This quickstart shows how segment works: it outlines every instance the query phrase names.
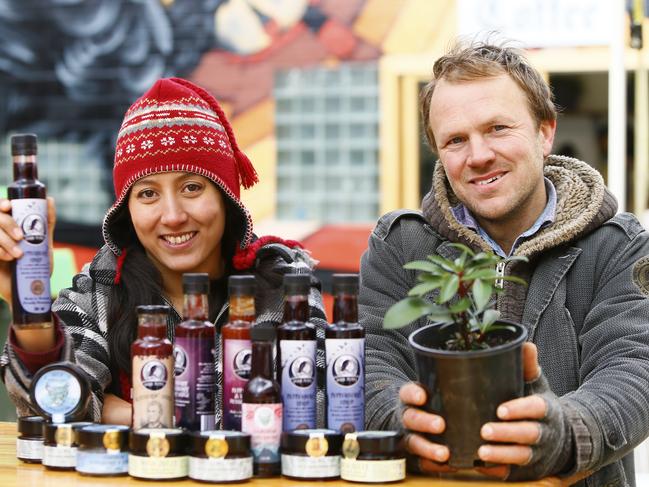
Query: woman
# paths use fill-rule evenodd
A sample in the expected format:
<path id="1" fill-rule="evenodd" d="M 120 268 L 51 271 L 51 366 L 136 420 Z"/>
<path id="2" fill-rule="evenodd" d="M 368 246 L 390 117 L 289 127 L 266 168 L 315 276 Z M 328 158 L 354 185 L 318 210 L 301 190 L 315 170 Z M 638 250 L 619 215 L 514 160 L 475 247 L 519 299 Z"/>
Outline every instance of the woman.
<path id="1" fill-rule="evenodd" d="M 296 243 L 272 237 L 254 238 L 249 213 L 239 198 L 241 186 L 248 188 L 258 180 L 255 170 L 246 156 L 239 150 L 231 128 L 218 102 L 205 90 L 183 79 L 161 79 L 128 109 L 118 135 L 113 172 L 116 201 L 106 214 L 102 227 L 105 244 L 82 273 L 75 277 L 71 288 L 62 291 L 53 305 L 55 326 L 48 330 L 26 331 L 12 327 L 0 363 L 3 379 L 20 415 L 30 414 L 28 391 L 32 376 L 42 366 L 53 361 L 66 360 L 77 363 L 88 373 L 92 386 L 91 420 L 116 424 L 130 424 L 130 346 L 136 335 L 137 321 L 134 308 L 141 304 L 168 304 L 173 307 L 168 326 L 170 339 L 183 307 L 182 274 L 186 272 L 207 272 L 211 278 L 210 317 L 220 327 L 227 319 L 227 276 L 238 271 L 256 275 L 257 322 L 280 322 L 282 317 L 282 275 L 310 272 L 312 260 Z M 9 215 L 9 201 L 0 201 L 0 291 L 9 302 L 10 284 L 9 262 L 21 255 L 14 245 L 23 235 Z M 314 285 L 310 298 L 312 319 L 321 332 L 326 324 L 319 291 Z M 54 203 L 50 200 L 50 229 L 54 224 Z"/>

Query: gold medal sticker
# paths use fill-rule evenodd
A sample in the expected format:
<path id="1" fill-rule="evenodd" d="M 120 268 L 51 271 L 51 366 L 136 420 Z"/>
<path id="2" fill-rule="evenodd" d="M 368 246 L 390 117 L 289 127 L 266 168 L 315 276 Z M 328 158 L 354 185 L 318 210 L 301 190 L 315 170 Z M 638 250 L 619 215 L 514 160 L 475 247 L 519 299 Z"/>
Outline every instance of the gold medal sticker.
<path id="1" fill-rule="evenodd" d="M 206 455 L 210 458 L 224 458 L 227 454 L 229 450 L 228 444 L 223 435 L 213 435 L 206 441 L 205 446 L 205 451 Z"/>
<path id="2" fill-rule="evenodd" d="M 63 425 L 58 426 L 55 434 L 55 438 L 57 445 L 64 446 L 71 446 L 73 443 L 73 433 L 71 425 Z"/>
<path id="3" fill-rule="evenodd" d="M 307 441 L 305 447 L 306 452 L 309 457 L 319 458 L 326 455 L 328 451 L 328 442 L 322 433 L 317 434 L 311 434 L 309 439 Z"/>
<path id="4" fill-rule="evenodd" d="M 354 433 L 348 433 L 345 435 L 345 439 L 342 446 L 342 450 L 343 456 L 347 459 L 356 459 L 360 453 L 360 448 L 359 444 L 357 440 L 357 435 Z"/>
<path id="5" fill-rule="evenodd" d="M 103 436 L 103 445 L 106 450 L 120 450 L 120 439 L 118 430 L 107 430 Z"/>
<path id="6" fill-rule="evenodd" d="M 149 436 L 146 447 L 147 454 L 151 457 L 165 457 L 169 454 L 170 447 L 169 443 L 164 433 L 160 432 L 152 432 Z"/>

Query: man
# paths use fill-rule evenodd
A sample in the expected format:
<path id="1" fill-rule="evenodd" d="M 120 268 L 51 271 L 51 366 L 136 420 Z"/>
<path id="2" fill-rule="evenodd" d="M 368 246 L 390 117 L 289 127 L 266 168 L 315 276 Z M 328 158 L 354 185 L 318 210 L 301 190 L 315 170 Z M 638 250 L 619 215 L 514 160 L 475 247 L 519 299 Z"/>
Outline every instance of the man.
<path id="1" fill-rule="evenodd" d="M 425 472 L 448 471 L 449 448 L 429 441 L 427 433 L 439 434 L 445 429 L 444 418 L 423 411 L 427 393 L 417 385 L 414 355 L 407 342 L 408 333 L 425 324 L 425 318 L 401 330 L 383 330 L 382 320 L 386 310 L 416 284 L 416 271 L 403 270 L 403 264 L 437 253 L 447 258 L 459 252 L 449 244 L 459 242 L 504 256 L 523 255 L 530 261 L 507 263 L 504 273 L 523 277 L 529 284 L 526 288 L 506 281 L 497 303 L 502 317 L 525 324 L 531 343 L 525 344 L 523 361 L 527 396 L 501 405 L 497 412 L 499 421 L 484 425 L 480 433 L 485 441 L 478 454 L 484 462 L 501 465 L 488 472 L 518 481 L 553 475 L 591 474 L 587 485 L 634 485 L 633 450 L 649 433 L 649 300 L 647 296 L 649 237 L 632 214 L 616 214 L 617 204 L 597 171 L 577 159 L 550 155 L 556 127 L 556 112 L 549 87 L 517 50 L 477 42 L 468 46 L 458 45 L 434 64 L 432 81 L 423 89 L 421 105 L 428 142 L 439 156 L 429 194 L 423 200 L 421 212 L 397 211 L 380 218 L 361 263 L 360 318 L 367 331 L 366 413 L 368 429 L 405 429 L 406 447 L 416 467 Z"/>

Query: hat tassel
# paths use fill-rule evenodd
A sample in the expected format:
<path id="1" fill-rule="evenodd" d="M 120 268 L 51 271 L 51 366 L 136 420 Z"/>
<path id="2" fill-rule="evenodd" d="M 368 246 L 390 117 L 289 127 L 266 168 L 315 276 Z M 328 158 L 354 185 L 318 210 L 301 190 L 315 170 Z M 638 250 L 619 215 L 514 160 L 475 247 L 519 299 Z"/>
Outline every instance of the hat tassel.
<path id="1" fill-rule="evenodd" d="M 235 158 L 237 162 L 238 166 L 240 182 L 244 189 L 248 189 L 252 186 L 259 181 L 257 172 L 256 171 L 248 157 L 241 151 L 237 148 L 234 152 Z"/>

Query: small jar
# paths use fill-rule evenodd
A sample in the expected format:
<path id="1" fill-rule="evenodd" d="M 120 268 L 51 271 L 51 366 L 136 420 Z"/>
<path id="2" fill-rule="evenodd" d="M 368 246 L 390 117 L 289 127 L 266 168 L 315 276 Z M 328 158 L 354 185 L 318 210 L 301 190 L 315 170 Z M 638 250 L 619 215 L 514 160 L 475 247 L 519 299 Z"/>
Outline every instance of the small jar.
<path id="1" fill-rule="evenodd" d="M 30 388 L 30 400 L 37 413 L 53 423 L 71 423 L 85 418 L 89 407 L 91 394 L 90 382 L 86 373 L 78 366 L 69 362 L 56 362 L 41 368 L 34 376 Z"/>
<path id="2" fill-rule="evenodd" d="M 148 428 L 131 431 L 129 438 L 129 447 L 128 472 L 130 476 L 141 479 L 155 480 L 180 479 L 186 477 L 188 473 L 187 440 L 185 432 L 180 429 L 153 429 Z"/>
<path id="3" fill-rule="evenodd" d="M 16 451 L 18 459 L 26 463 L 41 463 L 43 456 L 43 429 L 44 419 L 40 416 L 27 416 L 18 419 L 18 431 L 19 435 L 16 441 Z"/>
<path id="4" fill-rule="evenodd" d="M 189 477 L 195 480 L 222 483 L 243 481 L 251 478 L 253 474 L 253 459 L 250 447 L 251 443 L 250 434 L 235 431 L 204 431 L 191 433 L 189 468 Z"/>
<path id="5" fill-rule="evenodd" d="M 342 434 L 334 430 L 324 429 L 300 429 L 282 433 L 281 449 L 282 453 L 281 457 L 282 475 L 290 478 L 302 480 L 318 480 L 339 478 L 340 474 L 340 469 Z"/>
<path id="6" fill-rule="evenodd" d="M 84 475 L 97 476 L 119 476 L 128 474 L 128 439 L 129 427 L 121 425 L 108 425 L 103 424 L 97 425 L 85 426 L 78 431 L 78 445 L 76 465 L 76 471 Z"/>
<path id="7" fill-rule="evenodd" d="M 76 465 L 76 456 L 78 444 L 78 429 L 93 424 L 89 422 L 76 422 L 63 424 L 53 423 L 45 423 L 43 431 L 44 433 L 44 446 L 42 464 L 47 468 L 53 470 L 74 470 Z"/>
<path id="8" fill-rule="evenodd" d="M 402 481 L 406 475 L 406 468 L 405 451 L 403 447 L 402 434 L 389 431 L 365 431 L 353 433 L 347 433 L 342 446 L 341 473 L 341 478 L 348 481 L 367 483 L 381 483 Z"/>

